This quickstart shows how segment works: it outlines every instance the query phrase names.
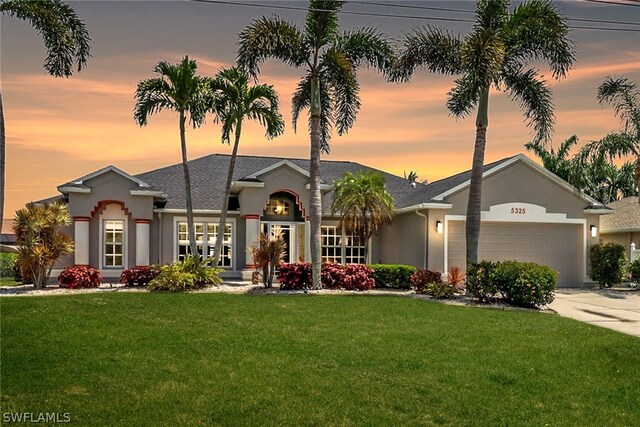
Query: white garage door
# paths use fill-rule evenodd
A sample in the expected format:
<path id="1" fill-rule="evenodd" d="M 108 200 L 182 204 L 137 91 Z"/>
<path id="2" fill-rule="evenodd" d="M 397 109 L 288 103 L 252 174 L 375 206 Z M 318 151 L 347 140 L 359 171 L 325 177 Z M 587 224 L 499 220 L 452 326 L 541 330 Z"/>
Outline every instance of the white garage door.
<path id="1" fill-rule="evenodd" d="M 512 223 L 482 222 L 479 249 L 479 259 L 497 261 L 510 260 L 534 262 L 539 264 L 546 265 L 559 272 L 559 286 L 568 287 L 581 286 L 583 281 L 583 232 L 582 225 L 566 224 Z M 461 221 L 449 221 L 448 226 L 448 266 L 465 266 L 465 223 Z"/>

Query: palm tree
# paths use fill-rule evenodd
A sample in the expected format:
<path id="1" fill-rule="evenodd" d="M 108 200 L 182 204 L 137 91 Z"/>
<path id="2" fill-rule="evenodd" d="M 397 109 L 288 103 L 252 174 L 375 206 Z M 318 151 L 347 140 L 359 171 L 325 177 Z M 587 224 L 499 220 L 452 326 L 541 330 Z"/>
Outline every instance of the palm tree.
<path id="1" fill-rule="evenodd" d="M 597 96 L 600 103 L 608 103 L 613 105 L 616 116 L 620 118 L 623 124 L 623 131 L 610 133 L 600 140 L 589 143 L 582 148 L 579 154 L 581 161 L 602 161 L 607 158 L 611 159 L 618 157 L 630 156 L 635 157 L 636 164 L 635 169 L 636 186 L 640 189 L 640 92 L 635 82 L 623 77 L 615 79 L 608 76 L 603 83 L 599 86 Z"/>
<path id="2" fill-rule="evenodd" d="M 153 71 L 161 76 L 140 81 L 137 86 L 135 94 L 134 121 L 140 126 L 147 125 L 149 116 L 164 110 L 170 110 L 178 113 L 183 172 L 186 198 L 188 230 L 191 254 L 197 255 L 190 176 L 188 166 L 185 127 L 187 119 L 194 129 L 204 124 L 206 112 L 212 105 L 211 87 L 212 79 L 196 75 L 197 67 L 196 61 L 185 56 L 180 63 L 174 64 L 163 61 L 158 62 Z"/>
<path id="3" fill-rule="evenodd" d="M 70 6 L 58 0 L 7 0 L 0 3 L 0 13 L 23 20 L 28 21 L 41 35 L 47 52 L 43 66 L 48 73 L 56 77 L 71 77 L 75 66 L 79 72 L 86 64 L 88 59 L 91 55 L 91 38 L 85 27 L 84 23 Z M 0 93 L 0 222 L 2 225 L 4 205 L 6 153 L 6 141 L 2 94 Z"/>
<path id="4" fill-rule="evenodd" d="M 300 30 L 294 25 L 277 17 L 257 19 L 239 35 L 238 64 L 247 69 L 254 78 L 259 70 L 259 64 L 268 58 L 277 59 L 296 68 L 304 67 L 306 71 L 292 98 L 293 124 L 295 130 L 298 117 L 302 109 L 309 109 L 310 151 L 310 234 L 313 288 L 320 289 L 321 248 L 320 231 L 322 214 L 320 180 L 320 153 L 330 153 L 331 126 L 336 126 L 338 136 L 346 133 L 354 124 L 360 104 L 357 70 L 360 66 L 371 66 L 381 70 L 387 69 L 393 56 L 392 50 L 384 35 L 372 28 L 354 29 L 340 34 L 338 14 L 345 1 L 310 0 L 304 28 Z"/>
<path id="5" fill-rule="evenodd" d="M 284 128 L 284 123 L 278 108 L 278 96 L 272 86 L 263 84 L 250 86 L 248 82 L 249 78 L 245 71 L 236 67 L 232 67 L 219 71 L 210 88 L 215 95 L 214 110 L 216 117 L 216 121 L 222 124 L 222 142 L 229 145 L 231 132 L 235 134 L 234 146 L 230 160 L 222 208 L 218 230 L 218 238 L 216 239 L 213 258 L 214 265 L 218 265 L 222 244 L 222 238 L 228 211 L 228 205 L 233 175 L 241 134 L 242 126 L 244 119 L 254 120 L 266 127 L 266 138 L 271 139 L 283 134 Z"/>
<path id="6" fill-rule="evenodd" d="M 548 170 L 564 180 L 570 183 L 571 167 L 571 160 L 568 156 L 571 148 L 578 143 L 578 137 L 573 135 L 562 143 L 556 152 L 553 148 L 548 149 L 542 145 L 531 143 L 532 142 L 525 144 L 525 148 L 533 152 L 542 162 L 544 167 Z"/>
<path id="7" fill-rule="evenodd" d="M 567 38 L 568 29 L 566 20 L 548 0 L 531 0 L 517 6 L 513 11 L 509 11 L 510 0 L 478 0 L 476 8 L 476 20 L 471 32 L 463 38 L 436 27 L 426 27 L 414 30 L 404 38 L 404 49 L 391 74 L 391 81 L 408 81 L 417 67 L 421 67 L 433 72 L 459 76 L 448 94 L 447 108 L 451 114 L 457 117 L 467 117 L 476 108 L 476 133 L 466 218 L 466 255 L 467 265 L 477 262 L 480 224 L 481 189 L 488 120 L 488 102 L 491 89 L 508 92 L 513 99 L 518 101 L 524 113 L 527 125 L 534 128 L 534 144 L 543 144 L 549 140 L 553 130 L 554 118 L 551 92 L 537 69 L 527 67 L 528 62 L 545 61 L 549 66 L 554 78 L 565 77 L 574 60 L 574 51 L 571 43 Z"/>
<path id="8" fill-rule="evenodd" d="M 73 252 L 73 243 L 68 235 L 62 232 L 62 228 L 71 225 L 71 219 L 65 202 L 59 202 L 50 204 L 36 204 L 30 203 L 26 207 L 16 211 L 13 230 L 16 236 L 18 244 L 18 255 L 17 262 L 20 268 L 23 279 L 33 282 L 36 289 L 44 288 L 50 276 L 53 265 L 60 257 Z"/>
<path id="9" fill-rule="evenodd" d="M 345 173 L 342 178 L 334 182 L 333 187 L 332 215 L 340 214 L 338 229 L 346 234 L 357 237 L 361 245 L 367 247 L 366 242 L 384 226 L 391 223 L 395 212 L 393 196 L 385 189 L 385 177 L 374 171 L 362 171 L 354 173 Z"/>

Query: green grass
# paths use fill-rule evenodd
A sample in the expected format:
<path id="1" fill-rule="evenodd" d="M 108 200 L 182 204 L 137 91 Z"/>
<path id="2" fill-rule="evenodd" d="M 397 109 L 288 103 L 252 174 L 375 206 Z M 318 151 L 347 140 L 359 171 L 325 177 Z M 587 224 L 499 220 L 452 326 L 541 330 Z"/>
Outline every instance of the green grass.
<path id="1" fill-rule="evenodd" d="M 15 278 L 11 277 L 0 277 L 0 287 L 22 285 L 22 281 L 16 281 Z"/>
<path id="2" fill-rule="evenodd" d="M 71 416 L 71 425 L 147 426 L 232 425 L 565 425 L 640 425 L 640 339 L 548 314 L 456 307 L 401 297 L 357 296 L 260 296 L 209 294 L 117 294 L 5 298 L 1 299 L 1 412 L 68 412 Z"/>

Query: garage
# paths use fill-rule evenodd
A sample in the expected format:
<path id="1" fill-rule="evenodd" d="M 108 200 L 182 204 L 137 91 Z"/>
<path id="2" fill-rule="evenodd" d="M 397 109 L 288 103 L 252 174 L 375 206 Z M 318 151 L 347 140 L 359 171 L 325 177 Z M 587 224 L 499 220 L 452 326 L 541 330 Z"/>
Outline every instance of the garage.
<path id="1" fill-rule="evenodd" d="M 582 287 L 584 267 L 583 263 L 584 257 L 583 228 L 582 224 L 531 223 L 505 222 L 482 222 L 479 246 L 479 259 L 497 261 L 511 260 L 533 262 L 547 266 L 559 272 L 559 286 L 566 287 Z M 447 229 L 447 266 L 465 266 L 465 221 L 449 221 Z"/>

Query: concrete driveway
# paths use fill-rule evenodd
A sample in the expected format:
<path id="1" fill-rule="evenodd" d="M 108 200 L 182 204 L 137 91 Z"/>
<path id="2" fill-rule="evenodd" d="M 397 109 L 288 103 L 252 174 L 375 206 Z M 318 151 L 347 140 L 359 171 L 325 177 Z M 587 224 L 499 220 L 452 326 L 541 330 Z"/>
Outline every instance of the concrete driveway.
<path id="1" fill-rule="evenodd" d="M 620 292 L 600 290 L 566 289 L 557 289 L 554 302 L 549 306 L 560 315 L 566 317 L 640 337 L 640 292 Z"/>

